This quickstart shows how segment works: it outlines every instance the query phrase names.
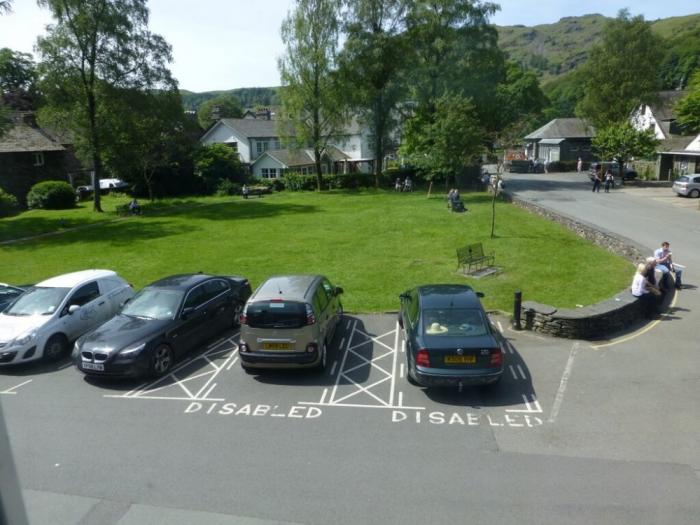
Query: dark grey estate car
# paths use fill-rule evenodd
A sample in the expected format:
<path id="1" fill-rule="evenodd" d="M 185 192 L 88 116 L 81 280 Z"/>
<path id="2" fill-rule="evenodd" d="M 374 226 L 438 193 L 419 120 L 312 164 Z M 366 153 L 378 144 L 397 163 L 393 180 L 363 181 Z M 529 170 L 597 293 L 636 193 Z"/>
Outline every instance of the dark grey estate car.
<path id="1" fill-rule="evenodd" d="M 484 294 L 474 292 L 471 287 L 464 285 L 439 284 L 419 286 L 400 295 L 401 305 L 398 324 L 405 330 L 406 338 L 407 376 L 410 383 L 423 386 L 482 385 L 499 381 L 503 372 L 504 354 L 496 332 L 492 326 L 479 300 Z"/>

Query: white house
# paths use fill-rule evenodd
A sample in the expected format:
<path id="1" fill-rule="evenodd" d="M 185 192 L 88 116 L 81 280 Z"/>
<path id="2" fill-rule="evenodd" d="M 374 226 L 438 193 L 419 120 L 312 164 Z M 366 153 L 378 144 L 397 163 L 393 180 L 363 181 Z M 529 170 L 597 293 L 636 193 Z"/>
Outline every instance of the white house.
<path id="1" fill-rule="evenodd" d="M 267 119 L 251 118 L 252 113 L 247 113 L 245 118 L 238 119 L 226 118 L 218 120 L 207 130 L 200 140 L 201 144 L 207 145 L 219 143 L 226 144 L 238 152 L 242 164 L 252 165 L 265 151 L 281 150 L 284 146 L 276 126 L 276 121 Z M 371 149 L 370 135 L 367 129 L 360 125 L 357 119 L 353 118 L 340 135 L 333 140 L 329 141 L 329 148 L 333 147 L 342 152 L 344 158 L 335 160 L 344 162 L 343 171 L 359 171 L 370 172 L 374 161 Z"/>
<path id="2" fill-rule="evenodd" d="M 644 104 L 635 110 L 630 117 L 630 121 L 637 130 L 653 129 L 655 135 L 660 143 L 657 153 L 656 175 L 659 180 L 672 180 L 674 173 L 678 175 L 692 173 L 700 173 L 700 135 L 682 135 L 676 121 L 674 106 L 678 99 L 688 93 L 681 91 L 664 91 L 659 94 L 659 102 L 655 104 Z"/>
<path id="3" fill-rule="evenodd" d="M 300 150 L 268 150 L 252 163 L 252 173 L 255 178 L 270 179 L 281 178 L 286 172 L 293 172 L 303 174 L 315 174 L 315 165 L 313 151 L 308 149 Z M 333 146 L 329 146 L 322 152 L 322 173 L 347 173 L 351 162 L 349 156 Z"/>
<path id="4" fill-rule="evenodd" d="M 281 149 L 280 137 L 276 129 L 276 122 L 272 120 L 267 120 L 247 118 L 239 119 L 225 118 L 217 121 L 207 130 L 200 140 L 200 144 L 209 145 L 219 143 L 225 144 L 237 151 L 242 164 L 250 164 L 268 149 Z"/>

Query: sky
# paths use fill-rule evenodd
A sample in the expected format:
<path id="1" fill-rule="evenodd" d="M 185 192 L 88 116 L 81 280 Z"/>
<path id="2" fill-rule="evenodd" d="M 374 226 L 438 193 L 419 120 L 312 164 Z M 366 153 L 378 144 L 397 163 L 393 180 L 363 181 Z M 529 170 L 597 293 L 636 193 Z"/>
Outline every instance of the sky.
<path id="1" fill-rule="evenodd" d="M 276 86 L 280 84 L 277 61 L 284 52 L 279 30 L 282 21 L 294 4 L 293 0 L 200 0 L 195 3 L 190 0 L 149 0 L 151 30 L 163 36 L 172 45 L 174 59 L 171 69 L 181 88 L 197 92 L 238 88 Z M 520 24 L 529 26 L 556 22 L 563 17 L 597 13 L 614 17 L 620 9 L 628 7 L 633 15 L 642 14 L 648 20 L 699 13 L 700 7 L 696 0 L 502 0 L 493 0 L 502 7 L 491 21 L 499 26 Z M 35 0 L 13 0 L 13 14 L 0 16 L 0 46 L 31 53 L 37 37 L 45 32 L 45 26 L 52 21 L 46 10 L 38 9 Z"/>

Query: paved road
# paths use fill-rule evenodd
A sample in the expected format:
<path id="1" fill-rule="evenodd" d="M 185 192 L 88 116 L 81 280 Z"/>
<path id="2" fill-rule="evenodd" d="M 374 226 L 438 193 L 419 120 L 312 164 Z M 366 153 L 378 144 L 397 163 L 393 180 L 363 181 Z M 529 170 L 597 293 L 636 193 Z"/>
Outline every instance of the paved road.
<path id="1" fill-rule="evenodd" d="M 218 337 L 164 380 L 148 383 L 87 381 L 68 364 L 0 371 L 0 395 L 31 524 L 245 524 L 468 523 L 695 524 L 700 513 L 700 451 L 697 445 L 700 400 L 699 353 L 692 329 L 697 325 L 697 291 L 691 288 L 680 293 L 675 310 L 661 321 L 608 342 L 564 341 L 513 331 L 497 317 L 508 345 L 506 379 L 497 388 L 429 391 L 410 386 L 405 379 L 403 340 L 394 315 L 348 316 L 336 337 L 328 370 L 321 376 L 304 373 L 245 374 L 238 364 L 236 332 Z M 626 235 L 652 248 L 664 232 L 680 261 L 688 263 L 688 283 L 696 284 L 697 248 L 671 224 L 695 219 L 691 210 L 647 202 L 645 196 L 626 191 L 592 196 L 583 183 L 539 176 L 508 178 L 510 188 L 543 204 L 585 214 L 588 222 L 603 221 Z M 653 222 L 641 220 L 651 209 L 655 214 Z"/>

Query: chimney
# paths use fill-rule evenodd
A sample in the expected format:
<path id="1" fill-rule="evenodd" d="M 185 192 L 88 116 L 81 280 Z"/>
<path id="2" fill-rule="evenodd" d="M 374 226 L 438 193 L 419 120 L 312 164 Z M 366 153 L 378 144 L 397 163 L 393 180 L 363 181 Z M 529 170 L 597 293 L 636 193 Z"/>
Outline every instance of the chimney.
<path id="1" fill-rule="evenodd" d="M 221 119 L 221 107 L 217 105 L 213 106 L 211 112 L 211 116 L 212 120 L 217 121 Z"/>

